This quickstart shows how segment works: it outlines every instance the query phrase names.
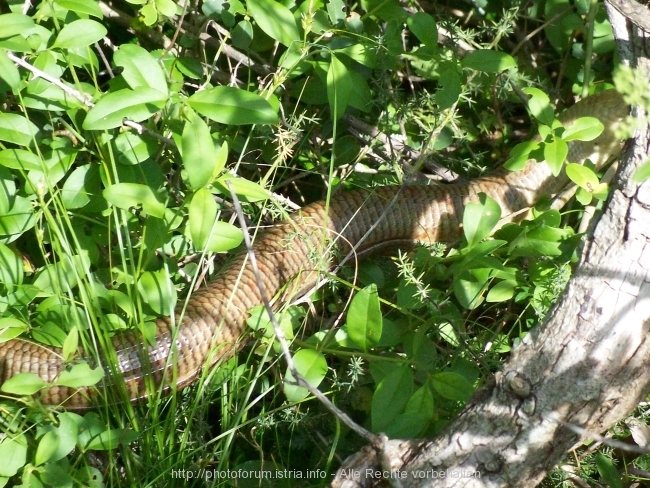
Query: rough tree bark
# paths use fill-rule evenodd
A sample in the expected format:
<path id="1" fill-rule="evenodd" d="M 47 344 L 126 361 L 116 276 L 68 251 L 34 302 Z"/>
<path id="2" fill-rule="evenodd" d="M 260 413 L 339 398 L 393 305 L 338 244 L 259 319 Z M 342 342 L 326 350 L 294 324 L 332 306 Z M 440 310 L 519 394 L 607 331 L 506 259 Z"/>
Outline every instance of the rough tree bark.
<path id="1" fill-rule="evenodd" d="M 472 400 L 461 415 L 438 438 L 421 441 L 387 440 L 382 447 L 369 447 L 347 459 L 333 482 L 334 487 L 356 488 L 374 486 L 429 487 L 470 487 L 535 486 L 581 438 L 573 425 L 591 432 L 603 432 L 631 412 L 650 390 L 650 202 L 650 180 L 639 186 L 630 180 L 635 169 L 648 159 L 650 128 L 642 127 L 637 130 L 634 144 L 630 144 L 606 209 L 584 248 L 581 263 L 561 300 L 549 314 L 549 320 L 529 334 L 495 378 L 494 385 Z M 622 13 L 608 5 L 608 12 L 618 40 L 623 59 L 646 74 L 650 74 L 646 34 L 624 18 Z M 616 0 L 617 9 L 624 1 Z"/>

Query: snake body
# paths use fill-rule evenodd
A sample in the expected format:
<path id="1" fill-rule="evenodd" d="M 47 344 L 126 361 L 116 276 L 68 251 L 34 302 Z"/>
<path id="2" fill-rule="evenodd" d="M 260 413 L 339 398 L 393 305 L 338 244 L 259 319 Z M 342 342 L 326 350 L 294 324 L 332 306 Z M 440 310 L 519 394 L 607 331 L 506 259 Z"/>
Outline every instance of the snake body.
<path id="1" fill-rule="evenodd" d="M 266 293 L 271 297 L 282 291 L 286 294 L 290 289 L 304 289 L 317 280 L 318 271 L 333 265 L 337 257 L 353 251 L 358 254 L 380 245 L 398 245 L 402 242 L 447 242 L 457 240 L 462 234 L 463 208 L 469 202 L 478 200 L 479 193 L 484 192 L 499 203 L 504 221 L 513 220 L 522 209 L 531 208 L 541 195 L 556 195 L 569 182 L 564 172 L 555 178 L 547 165 L 529 161 L 520 172 L 498 171 L 489 176 L 468 182 L 446 185 L 424 186 L 380 187 L 371 191 L 355 190 L 343 193 L 326 203 L 322 201 L 305 206 L 285 221 L 266 230 L 255 243 L 254 250 Z M 132 400 L 145 397 L 152 387 L 164 390 L 175 384 L 179 389 L 195 380 L 203 368 L 233 354 L 245 329 L 245 321 L 251 308 L 263 302 L 247 253 L 243 250 L 205 287 L 192 294 L 184 310 L 179 306 L 175 327 L 170 318 L 161 318 L 156 323 L 155 345 L 144 344 L 140 334 L 132 332 L 116 335 L 112 340 L 117 362 L 117 369 Z M 580 162 L 588 158 L 600 165 L 621 150 L 613 129 L 627 114 L 627 108 L 616 91 L 605 91 L 581 101 L 562 114 L 560 118 L 564 125 L 581 116 L 597 116 L 606 128 L 596 141 L 570 143 L 569 161 Z M 18 373 L 32 372 L 49 382 L 55 382 L 66 366 L 60 349 L 20 339 L 13 339 L 0 345 L 0 384 Z M 100 390 L 93 388 L 78 389 L 61 386 L 53 386 L 37 394 L 45 404 L 61 404 L 70 409 L 89 408 Z M 119 383 L 109 375 L 103 389 Z"/>

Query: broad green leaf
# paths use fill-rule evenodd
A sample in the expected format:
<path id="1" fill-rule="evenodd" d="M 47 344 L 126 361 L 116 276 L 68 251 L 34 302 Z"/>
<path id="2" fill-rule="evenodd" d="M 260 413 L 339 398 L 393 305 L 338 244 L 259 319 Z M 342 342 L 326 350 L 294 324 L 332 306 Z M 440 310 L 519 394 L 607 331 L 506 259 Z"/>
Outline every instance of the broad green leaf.
<path id="1" fill-rule="evenodd" d="M 300 349 L 293 357 L 294 364 L 298 373 L 305 379 L 310 386 L 317 388 L 325 377 L 328 369 L 326 360 L 322 353 L 312 349 Z M 299 401 L 305 398 L 309 395 L 309 391 L 305 388 L 296 384 L 296 381 L 291 371 L 287 370 L 284 380 L 283 389 L 288 400 L 295 402 Z"/>
<path id="2" fill-rule="evenodd" d="M 491 234 L 494 228 L 501 218 L 501 209 L 498 203 L 484 193 L 479 193 L 479 203 L 475 203 L 471 202 L 466 205 L 463 217 L 463 231 L 469 248 L 474 246 Z"/>
<path id="3" fill-rule="evenodd" d="M 487 50 L 483 49 L 474 51 L 468 54 L 461 62 L 464 67 L 473 69 L 479 71 L 490 73 L 498 73 L 508 69 L 517 67 L 517 63 L 513 57 L 505 53 L 492 50 Z"/>
<path id="4" fill-rule="evenodd" d="M 70 412 L 64 412 L 58 414 L 59 425 L 58 428 L 52 428 L 57 432 L 59 439 L 59 444 L 55 453 L 51 456 L 50 460 L 54 462 L 63 458 L 69 454 L 74 448 L 77 440 L 78 432 L 78 426 L 77 421 L 79 416 Z"/>
<path id="5" fill-rule="evenodd" d="M 76 98 L 57 86 L 50 84 L 44 90 L 36 95 L 30 93 L 26 93 L 23 99 L 26 107 L 40 110 L 61 112 L 67 110 L 80 108 L 84 105 Z M 67 83 L 63 82 L 64 85 L 71 86 Z M 73 87 L 71 89 L 77 89 Z"/>
<path id="6" fill-rule="evenodd" d="M 13 339 L 29 329 L 28 325 L 20 320 L 12 317 L 5 317 L 0 319 L 0 343 Z M 2 278 L 2 271 L 0 268 L 0 278 Z M 0 246 L 4 246 L 6 248 L 5 244 L 0 244 Z M 0 259 L 2 259 L 2 254 L 0 254 Z"/>
<path id="7" fill-rule="evenodd" d="M 333 117 L 340 119 L 344 114 L 345 110 L 349 103 L 350 97 L 353 91 L 353 81 L 345 65 L 332 53 L 331 60 L 327 74 L 327 91 L 330 109 Z"/>
<path id="8" fill-rule="evenodd" d="M 470 398 L 474 391 L 473 387 L 462 375 L 452 372 L 444 372 L 435 374 L 431 378 L 431 383 L 433 387 L 441 396 L 450 400 L 465 402 Z"/>
<path id="9" fill-rule="evenodd" d="M 206 246 L 211 235 L 213 226 L 217 217 L 217 213 L 218 207 L 213 195 L 205 188 L 200 188 L 193 196 L 189 206 L 188 214 L 190 234 L 195 247 L 200 250 Z"/>
<path id="10" fill-rule="evenodd" d="M 602 479 L 609 488 L 623 488 L 623 484 L 621 479 L 621 475 L 611 459 L 600 453 L 598 453 L 596 457 L 596 463 L 598 471 Z"/>
<path id="11" fill-rule="evenodd" d="M 142 121 L 150 117 L 166 104 L 167 94 L 148 87 L 140 87 L 133 90 L 124 89 L 104 95 L 88 113 L 82 127 L 87 130 L 98 130 L 109 129 L 121 126 L 124 117 L 136 122 Z"/>
<path id="12" fill-rule="evenodd" d="M 80 362 L 67 369 L 63 370 L 58 377 L 54 385 L 65 386 L 71 388 L 78 388 L 92 386 L 99 382 L 104 375 L 104 371 L 99 367 L 92 370 L 86 362 Z"/>
<path id="13" fill-rule="evenodd" d="M 581 117 L 568 125 L 562 135 L 562 139 L 567 142 L 575 140 L 586 141 L 590 141 L 595 139 L 604 131 L 604 125 L 596 117 Z"/>
<path id="14" fill-rule="evenodd" d="M 444 110 L 453 106 L 458 100 L 463 88 L 457 66 L 455 63 L 441 63 L 439 82 L 440 87 L 435 95 L 435 101 L 438 105 L 440 110 Z"/>
<path id="15" fill-rule="evenodd" d="M 243 50 L 247 50 L 249 47 L 253 39 L 253 28 L 251 23 L 247 20 L 242 20 L 233 28 L 231 33 L 233 45 L 238 49 Z"/>
<path id="16" fill-rule="evenodd" d="M 224 165 L 218 166 L 217 156 L 212 136 L 206 123 L 192 111 L 188 110 L 188 115 L 184 127 L 182 135 L 182 157 L 190 184 L 192 189 L 198 190 L 206 186 L 213 179 L 214 175 L 222 170 Z"/>
<path id="17" fill-rule="evenodd" d="M 255 93 L 248 92 L 242 89 L 226 86 L 219 86 L 210 89 L 197 92 L 188 99 L 188 104 L 196 111 L 214 121 L 225 124 L 237 125 L 252 124 L 275 124 L 278 120 L 278 115 L 269 102 Z"/>
<path id="18" fill-rule="evenodd" d="M 544 143 L 544 157 L 546 162 L 549 166 L 554 176 L 558 176 L 561 171 L 564 162 L 568 154 L 568 144 L 562 139 L 557 138 L 553 141 Z"/>
<path id="19" fill-rule="evenodd" d="M 139 434 L 129 429 L 110 429 L 102 432 L 98 435 L 89 440 L 89 441 L 84 447 L 85 450 L 112 450 L 121 444 L 129 444 L 138 438 Z"/>
<path id="20" fill-rule="evenodd" d="M 382 325 L 383 325 L 377 288 L 376 284 L 372 284 L 357 292 L 351 302 L 348 312 L 346 326 L 349 336 L 361 350 L 365 352 L 379 342 L 382 334 Z"/>
<path id="21" fill-rule="evenodd" d="M 101 9 L 96 1 L 90 0 L 57 0 L 54 2 L 66 9 L 79 13 L 88 15 L 96 17 L 102 20 L 103 16 Z"/>
<path id="22" fill-rule="evenodd" d="M 33 207 L 31 201 L 23 196 L 15 196 L 14 204 L 9 212 L 0 216 L 0 236 L 6 236 L 22 234 L 34 226 L 39 214 Z"/>
<path id="23" fill-rule="evenodd" d="M 249 180 L 226 174 L 215 181 L 215 187 L 219 189 L 221 193 L 230 197 L 230 190 L 234 191 L 237 196 L 243 201 L 249 203 L 256 202 L 268 199 L 271 195 L 268 191 L 258 184 Z"/>
<path id="24" fill-rule="evenodd" d="M 273 0 L 248 0 L 246 4 L 251 15 L 263 32 L 273 39 L 288 47 L 294 41 L 300 41 L 301 37 L 293 15 L 291 11 L 281 3 Z"/>
<path id="25" fill-rule="evenodd" d="M 20 434 L 14 437 L 6 436 L 0 440 L 0 459 L 3 459 L 0 463 L 0 477 L 12 477 L 26 464 L 27 456 L 27 439 L 24 434 Z M 2 32 L 1 27 L 0 32 Z"/>
<path id="26" fill-rule="evenodd" d="M 11 169 L 15 169 L 27 172 L 33 170 L 40 171 L 44 167 L 39 156 L 32 152 L 21 149 L 7 149 L 0 151 L 0 165 Z"/>
<path id="27" fill-rule="evenodd" d="M 124 68 L 121 74 L 128 84 L 130 88 L 135 89 L 141 87 L 148 87 L 156 90 L 162 93 L 168 93 L 167 83 L 164 71 L 154 56 L 142 47 L 132 44 L 123 44 L 115 53 L 113 58 L 116 65 Z"/>
<path id="28" fill-rule="evenodd" d="M 344 54 L 346 55 L 355 61 L 369 68 L 375 68 L 377 63 L 376 62 L 377 57 L 376 50 L 369 45 L 358 43 L 334 50 L 338 54 Z"/>
<path id="29" fill-rule="evenodd" d="M 10 113 L 0 112 L 0 140 L 22 146 L 30 146 L 35 138 L 39 135 L 39 130 L 37 126 L 23 116 L 18 114 Z"/>
<path id="30" fill-rule="evenodd" d="M 82 208 L 91 202 L 91 196 L 100 195 L 100 185 L 99 172 L 96 166 L 89 164 L 77 167 L 66 180 L 61 191 L 61 199 L 67 209 L 75 209 Z"/>
<path id="31" fill-rule="evenodd" d="M 0 14 L 0 39 L 10 38 L 28 31 L 34 26 L 34 22 L 32 18 L 22 14 L 14 13 Z"/>
<path id="32" fill-rule="evenodd" d="M 8 292 L 12 292 L 15 285 L 20 285 L 23 281 L 23 264 L 21 259 L 17 252 L 0 242 L 0 283 L 4 284 Z M 2 329 L 2 325 L 4 319 L 0 319 L 0 329 Z"/>
<path id="33" fill-rule="evenodd" d="M 381 380 L 374 393 L 371 404 L 371 414 L 372 430 L 376 433 L 385 431 L 399 414 L 403 412 L 414 389 L 413 375 L 409 367 L 404 365 L 400 365 L 394 367 L 388 375 Z"/>
<path id="34" fill-rule="evenodd" d="M 18 89 L 21 79 L 20 74 L 17 68 L 7 55 L 6 51 L 4 49 L 0 49 L 0 79 L 4 80 L 7 85 L 13 90 Z"/>
<path id="35" fill-rule="evenodd" d="M 66 361 L 71 359 L 73 355 L 77 352 L 79 345 L 79 331 L 77 326 L 73 326 L 68 333 L 66 338 L 63 344 L 62 350 L 62 354 Z"/>
<path id="36" fill-rule="evenodd" d="M 540 122 L 545 125 L 551 127 L 555 119 L 553 107 L 550 102 L 550 100 L 546 93 L 539 89 L 533 87 L 529 87 L 522 90 L 531 97 L 528 101 L 528 107 L 533 116 Z"/>
<path id="37" fill-rule="evenodd" d="M 522 256 L 530 257 L 551 256 L 558 256 L 562 255 L 563 241 L 574 235 L 570 230 L 559 229 L 547 226 L 540 226 L 522 234 L 511 243 L 509 249 L 509 253 L 512 258 Z"/>
<path id="38" fill-rule="evenodd" d="M 570 163 L 566 167 L 566 174 L 575 184 L 591 193 L 600 183 L 598 178 L 592 169 L 580 164 Z"/>
<path id="39" fill-rule="evenodd" d="M 486 301 L 489 303 L 501 302 L 506 301 L 512 298 L 517 287 L 517 281 L 508 280 L 501 281 L 491 288 L 486 297 Z"/>
<path id="40" fill-rule="evenodd" d="M 399 0 L 362 0 L 361 4 L 364 10 L 370 15 L 375 16 L 386 22 L 396 21 L 401 23 L 408 17 L 408 13 L 406 11 L 400 4 Z"/>
<path id="41" fill-rule="evenodd" d="M 39 296 L 56 295 L 58 291 L 67 287 L 75 287 L 78 281 L 78 277 L 85 274 L 90 264 L 81 255 L 63 255 L 61 260 L 55 263 L 49 264 L 40 271 L 33 284 L 40 289 Z"/>
<path id="42" fill-rule="evenodd" d="M 89 19 L 81 19 L 70 22 L 63 27 L 59 33 L 54 43 L 53 47 L 63 49 L 72 49 L 86 47 L 102 39 L 107 33 L 107 29 L 101 24 L 96 21 Z"/>
<path id="43" fill-rule="evenodd" d="M 119 208 L 128 209 L 135 206 L 142 205 L 142 210 L 146 213 L 155 217 L 163 218 L 165 214 L 165 204 L 159 200 L 158 196 L 149 186 L 135 183 L 119 183 L 110 186 L 103 191 L 103 195 L 106 200 L 113 205 Z"/>
<path id="44" fill-rule="evenodd" d="M 241 230 L 228 223 L 216 220 L 217 214 L 217 205 L 212 194 L 207 189 L 203 188 L 195 193 L 189 207 L 189 228 L 192 241 L 197 249 L 205 249 L 212 252 L 221 252 L 235 248 L 243 241 L 243 235 Z"/>
<path id="45" fill-rule="evenodd" d="M 164 268 L 158 271 L 148 271 L 142 274 L 137 283 L 137 289 L 144 302 L 148 304 L 158 315 L 171 315 L 176 304 L 177 296 L 176 289 L 168 273 Z"/>
<path id="46" fill-rule="evenodd" d="M 156 154 L 160 148 L 160 142 L 154 138 L 146 134 L 138 134 L 132 131 L 128 131 L 120 134 L 114 139 L 115 148 L 118 155 L 118 162 L 122 164 L 131 165 L 136 165 L 142 163 Z"/>
<path id="47" fill-rule="evenodd" d="M 531 156 L 531 152 L 537 150 L 540 146 L 539 142 L 531 141 L 526 141 L 518 144 L 510 151 L 509 158 L 504 164 L 505 168 L 511 171 L 518 171 L 523 170 Z"/>
<path id="48" fill-rule="evenodd" d="M 36 451 L 33 465 L 38 466 L 52 459 L 59 447 L 60 440 L 57 430 L 51 430 L 45 433 L 40 439 Z"/>
<path id="49" fill-rule="evenodd" d="M 34 373 L 29 373 L 20 373 L 11 377 L 0 386 L 0 390 L 6 393 L 17 395 L 32 395 L 47 386 L 47 382 Z"/>
<path id="50" fill-rule="evenodd" d="M 491 271 L 490 269 L 482 268 L 478 268 L 463 271 L 460 275 L 455 277 L 452 286 L 455 296 L 463 307 L 469 310 L 477 308 L 483 302 L 483 293 L 487 286 Z"/>
<path id="51" fill-rule="evenodd" d="M 407 25 L 410 31 L 426 46 L 432 49 L 436 49 L 438 41 L 438 32 L 436 22 L 432 16 L 423 12 L 418 12 L 407 19 Z"/>
<path id="52" fill-rule="evenodd" d="M 163 15 L 169 18 L 173 17 L 177 11 L 177 7 L 176 3 L 172 0 L 153 0 L 157 11 Z"/>

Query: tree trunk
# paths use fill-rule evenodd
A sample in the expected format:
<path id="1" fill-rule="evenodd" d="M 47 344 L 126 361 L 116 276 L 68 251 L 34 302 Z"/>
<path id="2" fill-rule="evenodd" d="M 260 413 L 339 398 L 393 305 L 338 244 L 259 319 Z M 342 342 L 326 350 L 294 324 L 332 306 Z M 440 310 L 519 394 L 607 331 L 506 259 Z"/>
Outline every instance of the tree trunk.
<path id="1" fill-rule="evenodd" d="M 549 314 L 549 319 L 529 334 L 496 376 L 494 384 L 472 399 L 462 414 L 435 439 L 419 441 L 386 441 L 382 447 L 369 447 L 347 459 L 331 486 L 348 488 L 387 485 L 406 487 L 460 487 L 535 486 L 587 432 L 603 432 L 631 412 L 650 390 L 650 210 L 650 180 L 639 186 L 630 179 L 636 168 L 649 159 L 648 127 L 640 127 L 633 143 L 629 145 L 605 211 L 584 248 L 580 265 L 560 301 Z M 648 59 L 637 53 L 648 52 L 645 37 L 617 11 L 607 6 L 624 61 L 648 74 Z M 635 33 L 626 38 L 628 26 Z"/>

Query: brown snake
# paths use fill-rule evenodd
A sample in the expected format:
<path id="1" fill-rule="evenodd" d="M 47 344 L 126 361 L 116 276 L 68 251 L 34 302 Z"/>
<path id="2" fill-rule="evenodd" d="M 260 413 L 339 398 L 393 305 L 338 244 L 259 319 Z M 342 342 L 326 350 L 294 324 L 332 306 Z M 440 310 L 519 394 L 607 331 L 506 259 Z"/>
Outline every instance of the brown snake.
<path id="1" fill-rule="evenodd" d="M 321 201 L 304 207 L 289 219 L 265 231 L 255 243 L 254 250 L 266 292 L 271 298 L 285 287 L 304 289 L 315 282 L 324 262 L 333 263 L 332 244 L 340 257 L 351 251 L 361 253 L 379 245 L 417 241 L 422 242 L 453 241 L 460 237 L 464 206 L 484 192 L 500 204 L 504 221 L 513 220 L 519 211 L 533 206 L 541 195 L 556 195 L 569 181 L 563 171 L 556 179 L 546 165 L 529 161 L 524 170 L 517 172 L 500 171 L 474 181 L 446 185 L 390 187 L 344 192 L 327 204 Z M 139 333 L 119 334 L 112 339 L 118 366 L 130 398 L 134 400 L 147 396 L 147 379 L 151 378 L 150 386 L 166 390 L 173 381 L 180 388 L 195 380 L 203 368 L 233 354 L 244 331 L 248 311 L 263 301 L 245 250 L 238 255 L 205 287 L 192 295 L 177 327 L 172 327 L 169 317 L 156 321 L 156 346 L 145 346 Z M 597 116 L 606 128 L 596 141 L 570 143 L 569 161 L 581 162 L 588 157 L 599 166 L 620 151 L 620 144 L 614 135 L 614 128 L 629 112 L 617 92 L 605 91 L 584 100 L 563 113 L 559 120 L 566 124 L 581 116 Z M 13 339 L 0 345 L 0 384 L 20 372 L 34 372 L 50 383 L 66 368 L 60 349 L 20 339 Z M 99 390 L 92 388 L 76 389 L 54 386 L 38 394 L 41 401 L 47 404 L 63 404 L 66 408 L 81 409 L 91 407 Z M 175 373 L 170 356 L 174 344 Z"/>

